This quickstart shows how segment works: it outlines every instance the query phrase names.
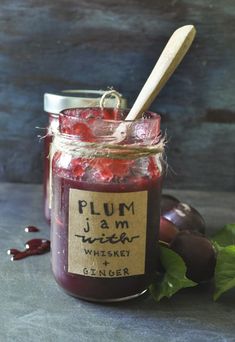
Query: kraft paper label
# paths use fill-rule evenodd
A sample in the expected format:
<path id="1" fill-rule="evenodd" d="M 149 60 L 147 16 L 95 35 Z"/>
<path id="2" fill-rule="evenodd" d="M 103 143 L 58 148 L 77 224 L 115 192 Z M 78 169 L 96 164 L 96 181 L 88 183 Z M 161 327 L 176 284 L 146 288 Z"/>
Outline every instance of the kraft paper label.
<path id="1" fill-rule="evenodd" d="M 105 278 L 125 277 L 144 274 L 145 270 L 146 238 L 147 226 L 147 191 L 120 193 L 112 193 L 94 192 L 74 189 L 70 189 L 69 198 L 68 248 L 68 272 L 85 276 Z"/>

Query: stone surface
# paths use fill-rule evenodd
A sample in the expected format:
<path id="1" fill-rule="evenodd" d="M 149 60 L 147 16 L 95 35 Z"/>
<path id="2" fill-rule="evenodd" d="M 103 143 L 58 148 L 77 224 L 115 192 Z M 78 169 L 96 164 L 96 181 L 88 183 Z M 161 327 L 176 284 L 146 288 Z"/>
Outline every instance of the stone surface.
<path id="1" fill-rule="evenodd" d="M 51 274 L 49 254 L 12 262 L 6 252 L 11 247 L 22 248 L 25 241 L 32 237 L 49 237 L 49 227 L 45 224 L 42 213 L 42 193 L 40 185 L 27 185 L 0 183 L 0 230 L 1 238 L 0 261 L 0 296 L 1 300 L 0 311 L 0 340 L 6 342 L 28 342 L 35 341 L 40 342 L 67 341 L 72 342 L 83 341 L 88 342 L 131 341 L 184 342 L 230 342 L 235 341 L 235 328 L 234 324 L 235 310 L 235 291 L 231 291 L 214 304 L 211 298 L 211 290 L 206 287 L 188 289 L 180 292 L 171 299 L 155 303 L 152 298 L 147 296 L 128 302 L 118 304 L 100 305 L 78 300 L 65 294 L 56 284 Z M 168 191 L 169 193 L 194 206 L 203 214 L 207 222 L 209 234 L 227 223 L 235 222 L 234 204 L 235 200 L 235 193 L 217 193 L 186 191 Z M 38 233 L 30 234 L 24 232 L 24 227 L 29 224 L 38 225 L 42 230 Z"/>
<path id="2" fill-rule="evenodd" d="M 191 23 L 196 25 L 198 33 L 192 49 L 151 108 L 163 115 L 163 130 L 167 129 L 169 144 L 167 152 L 170 169 L 167 181 L 168 187 L 235 191 L 235 151 L 231 148 L 235 143 L 235 104 L 234 97 L 235 75 L 234 45 L 235 25 L 235 2 L 231 0 L 194 0 L 168 0 L 154 1 L 130 0 L 126 1 L 102 0 L 81 1 L 67 0 L 48 1 L 18 0 L 1 0 L 0 27 L 0 63 L 1 67 L 0 82 L 0 181 L 40 182 L 42 174 L 41 154 L 42 146 L 35 135 L 43 132 L 35 130 L 35 126 L 46 127 L 47 119 L 43 112 L 43 93 L 72 88 L 105 88 L 112 85 L 124 94 L 131 105 L 148 75 L 167 40 L 173 31 L 180 26 Z"/>

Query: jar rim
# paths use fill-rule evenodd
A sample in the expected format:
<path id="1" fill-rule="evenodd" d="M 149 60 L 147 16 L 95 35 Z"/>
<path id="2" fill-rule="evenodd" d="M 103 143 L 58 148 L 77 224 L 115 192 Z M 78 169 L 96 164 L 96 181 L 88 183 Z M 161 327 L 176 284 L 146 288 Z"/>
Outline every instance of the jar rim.
<path id="1" fill-rule="evenodd" d="M 142 123 L 143 121 L 144 120 L 159 121 L 159 125 L 161 121 L 161 115 L 157 113 L 147 110 L 149 111 L 143 111 L 142 115 L 139 119 L 131 120 L 125 120 L 125 117 L 129 112 L 131 108 L 118 108 L 120 109 L 115 108 L 116 113 L 117 112 L 122 112 L 126 115 L 122 119 L 118 120 L 111 119 L 93 118 L 96 120 L 101 120 L 108 123 L 115 123 L 119 124 L 124 123 Z M 63 110 L 59 113 L 59 117 L 66 117 L 73 118 L 78 121 L 81 122 L 87 122 L 87 118 L 80 118 L 74 115 L 70 115 L 67 113 L 65 113 L 66 111 L 87 110 L 95 108 L 96 110 L 100 108 L 101 111 L 103 109 L 99 107 L 78 107 L 74 108 L 72 107 Z M 113 109 L 113 107 L 105 107 L 105 109 Z M 144 114 L 147 117 L 143 117 Z"/>
<path id="2" fill-rule="evenodd" d="M 92 111 L 94 108 L 91 108 L 91 112 L 85 108 L 79 108 L 77 113 L 77 109 L 73 109 L 73 115 L 68 115 L 62 111 L 59 116 L 59 136 L 73 142 L 77 141 L 79 143 L 88 143 L 88 145 L 96 144 L 98 143 L 102 148 L 102 144 L 134 145 L 144 146 L 157 144 L 161 138 L 161 132 L 160 128 L 161 118 L 159 114 L 149 111 L 143 112 L 146 115 L 136 120 L 124 120 L 130 109 L 115 109 L 115 115 L 118 111 L 126 115 L 120 120 L 101 119 L 95 115 L 99 115 L 102 110 L 101 108 L 95 109 L 95 113 Z M 95 116 L 89 116 L 93 114 Z M 79 117 L 80 114 L 83 117 Z"/>

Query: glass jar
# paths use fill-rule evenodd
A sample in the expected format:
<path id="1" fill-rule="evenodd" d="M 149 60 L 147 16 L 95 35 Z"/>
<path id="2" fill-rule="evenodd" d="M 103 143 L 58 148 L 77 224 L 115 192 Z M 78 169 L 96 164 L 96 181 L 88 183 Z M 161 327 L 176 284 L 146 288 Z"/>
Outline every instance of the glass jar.
<path id="1" fill-rule="evenodd" d="M 86 300 L 106 302 L 126 300 L 140 295 L 146 291 L 157 268 L 157 248 L 160 214 L 160 202 L 162 179 L 162 155 L 164 148 L 164 143 L 160 135 L 160 116 L 150 112 L 146 112 L 141 119 L 134 121 L 122 121 L 128 112 L 114 109 L 87 108 L 63 111 L 60 115 L 60 133 L 56 134 L 54 141 L 55 149 L 52 165 L 52 188 L 53 192 L 52 203 L 51 243 L 52 257 L 52 270 L 57 283 L 69 294 Z M 109 118 L 115 117 L 115 121 Z"/>
<path id="2" fill-rule="evenodd" d="M 46 135 L 44 139 L 44 162 L 43 160 L 44 168 L 43 182 L 44 202 L 44 211 L 45 217 L 49 223 L 50 222 L 51 210 L 51 175 L 50 166 L 51 162 L 50 157 L 54 153 L 50 153 L 52 140 L 53 135 L 57 132 L 59 124 L 58 117 L 59 113 L 65 108 L 82 107 L 87 107 L 91 106 L 94 107 L 99 106 L 99 103 L 102 96 L 106 91 L 100 90 L 64 90 L 57 94 L 53 94 L 49 93 L 44 94 L 44 111 L 48 113 L 49 118 L 49 122 Z M 115 106 L 116 101 L 114 96 L 106 99 L 106 105 L 111 107 Z M 126 99 L 121 96 L 120 101 L 120 108 L 126 108 Z"/>

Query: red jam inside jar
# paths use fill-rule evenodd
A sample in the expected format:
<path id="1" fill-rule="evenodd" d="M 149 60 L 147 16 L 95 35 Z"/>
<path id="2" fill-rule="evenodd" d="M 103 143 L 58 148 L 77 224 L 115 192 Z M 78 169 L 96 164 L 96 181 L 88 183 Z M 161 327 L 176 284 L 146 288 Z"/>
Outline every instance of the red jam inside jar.
<path id="1" fill-rule="evenodd" d="M 157 268 L 157 245 L 160 216 L 160 202 L 162 179 L 161 159 L 159 154 L 155 154 L 151 148 L 159 144 L 160 136 L 160 115 L 148 112 L 144 114 L 142 119 L 132 122 L 122 121 L 127 112 L 115 109 L 86 108 L 82 109 L 65 110 L 60 116 L 60 132 L 55 138 L 55 152 L 52 165 L 52 186 L 53 192 L 51 233 L 52 265 L 53 274 L 57 282 L 65 291 L 74 296 L 93 301 L 116 301 L 129 299 L 137 296 L 146 291 Z M 121 125 L 125 132 L 120 139 L 120 132 L 116 135 Z"/>

